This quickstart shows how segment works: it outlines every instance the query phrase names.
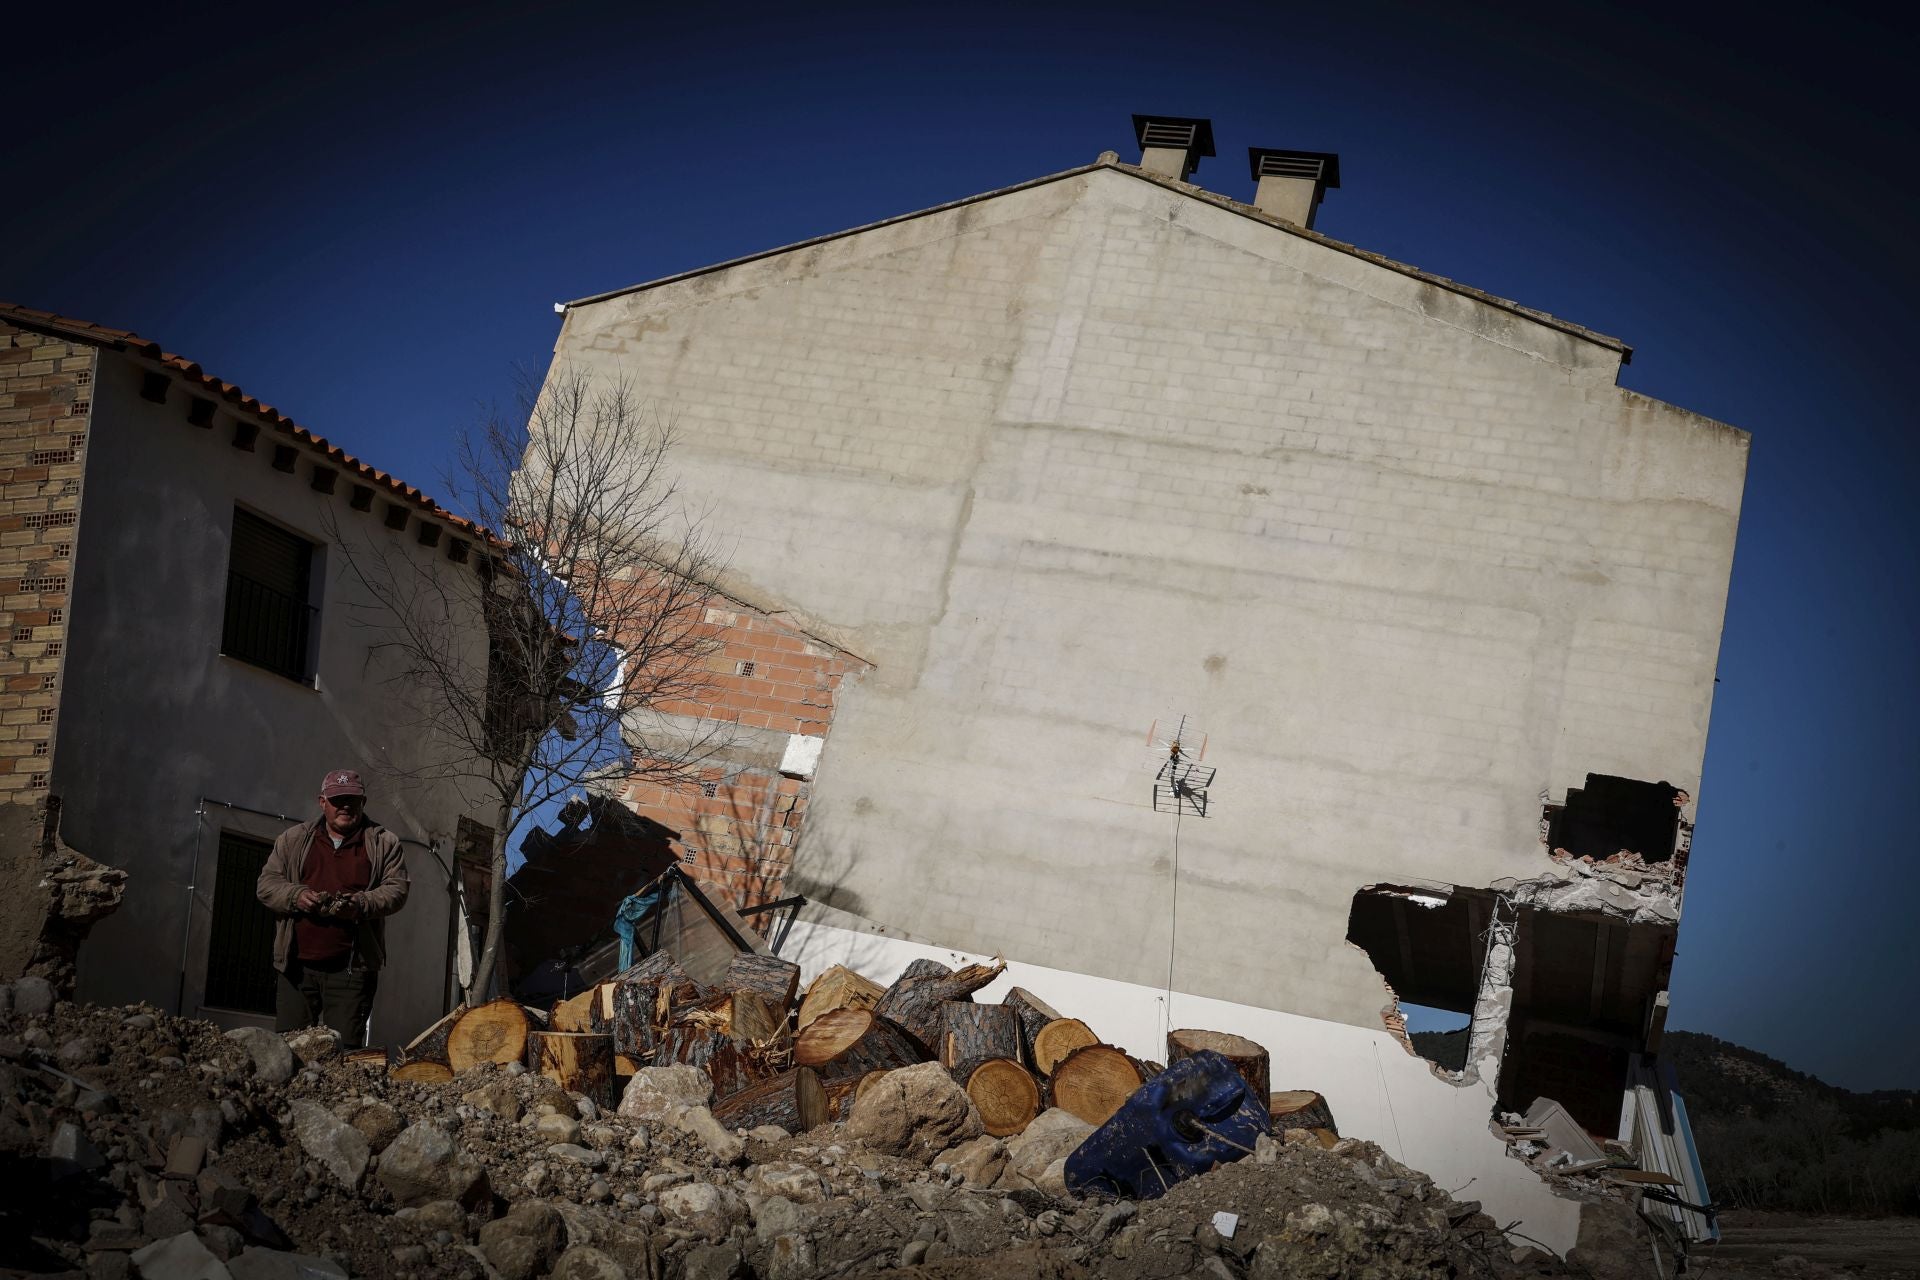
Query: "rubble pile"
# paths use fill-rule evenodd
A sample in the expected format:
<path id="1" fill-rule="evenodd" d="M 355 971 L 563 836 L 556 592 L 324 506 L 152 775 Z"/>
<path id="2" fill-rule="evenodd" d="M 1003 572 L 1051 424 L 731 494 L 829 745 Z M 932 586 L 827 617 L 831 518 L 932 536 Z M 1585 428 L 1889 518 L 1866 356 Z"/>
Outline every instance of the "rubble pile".
<path id="1" fill-rule="evenodd" d="M 15 1273 L 171 1280 L 315 1280 L 330 1276 L 609 1280 L 802 1280 L 896 1271 L 951 1280 L 994 1277 L 1416 1277 L 1568 1274 L 1554 1260 L 1522 1260 L 1476 1203 L 1457 1201 L 1368 1142 L 1326 1139 L 1307 1128 L 1260 1139 L 1249 1157 L 1188 1179 L 1153 1201 L 1086 1202 L 1066 1195 L 1059 1169 L 1094 1126 L 1054 1106 L 1008 1138 L 986 1134 L 970 1098 L 936 1062 L 892 1070 L 848 1105 L 843 1118 L 795 1135 L 773 1126 L 734 1130 L 715 1120 L 706 1073 L 682 1064 L 638 1068 L 609 1107 L 512 1062 L 474 1065 L 443 1082 L 409 1083 L 366 1059 L 343 1056 L 328 1033 L 229 1032 L 144 1008 L 94 1008 L 56 1002 L 47 984 L 27 978 L 0 991 L 0 1165 L 11 1194 L 0 1199 L 0 1268 Z"/>

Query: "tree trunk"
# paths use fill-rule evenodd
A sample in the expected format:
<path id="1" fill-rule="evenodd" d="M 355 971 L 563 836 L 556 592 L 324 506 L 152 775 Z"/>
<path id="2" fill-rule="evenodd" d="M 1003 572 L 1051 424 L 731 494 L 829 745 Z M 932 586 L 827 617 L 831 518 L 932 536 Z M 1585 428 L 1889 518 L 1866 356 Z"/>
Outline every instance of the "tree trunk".
<path id="1" fill-rule="evenodd" d="M 1056 1010 L 1022 987 L 1012 987 L 1002 1001 L 1004 1006 L 1014 1011 L 1020 1030 L 1021 1046 L 1026 1064 L 1037 1069 L 1033 1048 L 1035 1035 L 1048 1023 L 1062 1018 Z"/>
<path id="2" fill-rule="evenodd" d="M 998 1138 L 1021 1133 L 1041 1110 L 1040 1090 L 1032 1075 L 1017 1059 L 993 1058 L 981 1062 L 970 1070 L 964 1079 L 963 1086 L 979 1112 L 988 1134 Z"/>
<path id="3" fill-rule="evenodd" d="M 793 1003 L 801 970 L 798 965 L 778 957 L 743 954 L 735 956 L 729 965 L 723 987 L 730 990 L 749 990 L 762 997 L 769 1006 L 783 1016 Z"/>
<path id="4" fill-rule="evenodd" d="M 1253 1041 L 1233 1034 L 1197 1029 L 1183 1029 L 1170 1032 L 1167 1041 L 1167 1061 L 1170 1066 L 1207 1049 L 1222 1054 L 1248 1084 L 1251 1095 L 1258 1102 L 1267 1099 L 1270 1093 L 1269 1055 L 1264 1047 Z"/>
<path id="5" fill-rule="evenodd" d="M 989 1058 L 1009 1058 L 1018 1061 L 1021 1055 L 1018 1019 L 1013 1010 L 1003 1005 L 976 1004 L 969 1001 L 951 1001 L 943 1006 L 939 1048 L 941 1064 L 952 1070 L 964 1064 L 974 1064 Z M 966 1077 L 957 1077 L 963 1085 Z"/>
<path id="6" fill-rule="evenodd" d="M 1298 1128 L 1304 1128 L 1338 1137 L 1338 1130 L 1327 1103 L 1319 1093 L 1306 1090 L 1276 1092 L 1268 1095 L 1269 1113 L 1275 1132 Z"/>
<path id="7" fill-rule="evenodd" d="M 872 1011 L 845 1009 L 821 1016 L 800 1035 L 795 1043 L 793 1057 L 795 1065 L 815 1069 L 823 1083 L 918 1063 L 927 1059 L 919 1043 L 901 1028 Z"/>
<path id="8" fill-rule="evenodd" d="M 915 1037 L 925 1049 L 924 1057 L 936 1056 L 941 1029 L 942 1005 L 949 1001 L 968 999 L 974 992 L 994 981 L 1004 971 L 1005 963 L 997 960 L 987 965 L 970 965 L 948 973 L 943 968 L 930 962 L 914 962 L 930 966 L 916 975 L 910 965 L 909 972 L 887 989 L 873 1010 L 879 1016 L 893 1021 Z M 933 967 L 942 968 L 942 973 L 932 972 Z"/>
<path id="9" fill-rule="evenodd" d="M 523 1060 L 529 1034 L 534 1028 L 526 1010 L 513 1000 L 502 998 L 461 1012 L 450 1027 L 447 1039 L 447 1064 L 455 1075 L 483 1062 L 503 1064 Z"/>
<path id="10" fill-rule="evenodd" d="M 470 1005 L 488 993 L 503 932 L 507 867 L 507 843 L 510 839 L 514 806 L 510 799 L 503 799 L 497 809 L 490 871 L 488 924 L 481 952 L 465 995 L 465 1002 Z M 524 787 L 526 772 L 524 768 L 517 770 L 510 787 L 503 787 L 499 793 L 504 797 L 518 797 Z"/>
<path id="11" fill-rule="evenodd" d="M 1146 1073 L 1138 1063 L 1118 1048 L 1103 1044 L 1092 1044 L 1077 1049 L 1055 1066 L 1050 1082 L 1051 1102 L 1090 1124 L 1099 1127 L 1116 1112 L 1146 1080 Z"/>
<path id="12" fill-rule="evenodd" d="M 835 965 L 822 973 L 810 984 L 800 1004 L 796 1029 L 804 1030 L 821 1015 L 843 1008 L 858 1010 L 872 1009 L 885 992 L 884 988 L 844 966 Z"/>
<path id="13" fill-rule="evenodd" d="M 803 1133 L 826 1122 L 828 1109 L 824 1090 L 816 1074 L 808 1068 L 798 1067 L 756 1083 L 715 1104 L 712 1110 L 716 1119 L 728 1129 L 750 1129 L 766 1125 L 774 1125 L 794 1134 Z"/>
<path id="14" fill-rule="evenodd" d="M 615 1073 L 614 1055 L 611 1035 L 604 1032 L 534 1031 L 529 1037 L 527 1063 L 533 1070 L 557 1083 L 564 1089 L 584 1095 L 603 1108 L 611 1103 Z"/>
<path id="15" fill-rule="evenodd" d="M 843 1077 L 823 1084 L 828 1111 L 828 1120 L 835 1122 L 845 1121 L 857 1096 L 861 1083 L 871 1077 L 867 1075 Z"/>
<path id="16" fill-rule="evenodd" d="M 1098 1038 L 1085 1023 L 1073 1018 L 1057 1018 L 1045 1024 L 1033 1037 L 1032 1048 L 1034 1070 L 1042 1076 L 1050 1077 L 1059 1063 L 1076 1050 L 1099 1043 Z"/>

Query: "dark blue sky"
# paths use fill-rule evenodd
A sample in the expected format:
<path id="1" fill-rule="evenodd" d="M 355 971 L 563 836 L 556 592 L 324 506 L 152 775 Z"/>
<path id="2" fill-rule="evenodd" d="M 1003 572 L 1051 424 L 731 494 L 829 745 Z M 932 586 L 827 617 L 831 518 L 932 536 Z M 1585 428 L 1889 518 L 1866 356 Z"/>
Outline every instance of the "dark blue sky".
<path id="1" fill-rule="evenodd" d="M 1773 21 L 1751 7 L 1669 13 L 1618 5 L 984 5 L 954 6 L 467 6 L 458 10 L 338 7 L 312 18 L 97 7 L 8 16 L 0 46 L 0 297 L 140 332 L 235 382 L 368 460 L 433 489 L 455 432 L 511 391 L 513 366 L 543 368 L 557 326 L 551 304 L 1085 164 L 1105 148 L 1132 160 L 1131 111 L 1211 116 L 1221 152 L 1195 175 L 1200 184 L 1247 199 L 1247 145 L 1339 151 L 1345 185 L 1323 207 L 1321 231 L 1623 338 L 1636 348 L 1623 384 L 1752 431 L 1753 450 L 1674 992 L 1674 1025 L 1733 1038 L 1848 1087 L 1920 1087 L 1912 807 L 1916 763 L 1916 457 L 1907 318 L 1920 283 L 1909 198 L 1914 118 L 1906 59 L 1915 32 L 1829 8 Z"/>

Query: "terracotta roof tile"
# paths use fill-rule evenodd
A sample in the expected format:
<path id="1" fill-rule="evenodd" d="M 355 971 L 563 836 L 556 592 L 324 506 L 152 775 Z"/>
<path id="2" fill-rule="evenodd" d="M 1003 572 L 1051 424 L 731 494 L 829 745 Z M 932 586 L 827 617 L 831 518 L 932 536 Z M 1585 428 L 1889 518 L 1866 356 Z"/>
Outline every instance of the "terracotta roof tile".
<path id="1" fill-rule="evenodd" d="M 175 372 L 199 390 L 253 415 L 311 452 L 320 453 L 343 470 L 420 508 L 423 512 L 484 540 L 489 536 L 480 526 L 446 509 L 421 490 L 358 459 L 248 394 L 236 385 L 206 374 L 199 364 L 164 350 L 157 344 L 134 333 L 10 303 L 0 302 L 0 321 L 96 345 L 130 352 Z"/>

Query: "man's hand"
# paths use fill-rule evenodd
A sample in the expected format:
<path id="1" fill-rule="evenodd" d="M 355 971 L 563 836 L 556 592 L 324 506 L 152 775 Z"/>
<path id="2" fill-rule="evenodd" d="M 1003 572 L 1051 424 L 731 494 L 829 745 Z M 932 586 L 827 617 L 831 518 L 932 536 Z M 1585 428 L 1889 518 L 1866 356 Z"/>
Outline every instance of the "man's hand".
<path id="1" fill-rule="evenodd" d="M 297 896 L 294 905 L 295 912 L 311 912 L 322 900 L 322 895 L 312 889 L 303 887 Z"/>

